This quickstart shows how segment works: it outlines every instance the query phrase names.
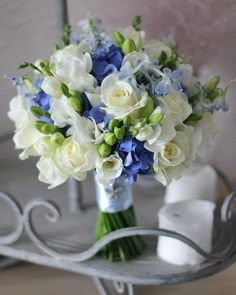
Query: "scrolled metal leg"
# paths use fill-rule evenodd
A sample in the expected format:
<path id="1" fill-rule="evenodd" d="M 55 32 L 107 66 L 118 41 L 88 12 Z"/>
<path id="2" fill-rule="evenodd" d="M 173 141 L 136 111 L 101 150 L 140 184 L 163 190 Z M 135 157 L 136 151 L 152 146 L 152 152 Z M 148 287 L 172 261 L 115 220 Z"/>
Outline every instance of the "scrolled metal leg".
<path id="1" fill-rule="evenodd" d="M 71 177 L 68 181 L 68 186 L 69 204 L 69 209 L 71 213 L 78 213 L 82 211 L 83 210 L 82 197 L 82 190 L 80 182 L 72 178 Z"/>
<path id="2" fill-rule="evenodd" d="M 117 294 L 125 294 L 126 290 L 128 295 L 134 295 L 136 294 L 135 290 L 135 286 L 132 284 L 126 284 L 122 282 L 117 281 L 113 281 L 113 285 L 115 290 Z M 95 278 L 94 277 L 94 282 L 97 289 L 100 295 L 111 295 L 111 294 L 105 284 L 103 279 Z"/>

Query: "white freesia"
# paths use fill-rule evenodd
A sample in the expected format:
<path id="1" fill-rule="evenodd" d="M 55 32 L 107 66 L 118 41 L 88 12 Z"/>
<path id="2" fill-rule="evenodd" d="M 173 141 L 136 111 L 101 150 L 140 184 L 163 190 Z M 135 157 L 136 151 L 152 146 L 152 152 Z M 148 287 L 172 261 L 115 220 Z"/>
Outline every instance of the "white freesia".
<path id="1" fill-rule="evenodd" d="M 15 97 L 10 101 L 9 106 L 8 116 L 15 124 L 16 129 L 19 129 L 25 125 L 28 120 L 28 112 L 26 109 L 26 103 L 24 99 L 19 95 Z"/>
<path id="2" fill-rule="evenodd" d="M 199 136 L 200 138 L 198 142 L 198 144 L 196 144 L 196 153 L 201 157 L 206 157 L 206 156 L 213 144 L 214 139 L 218 132 L 218 127 L 216 123 L 214 115 L 208 113 L 204 113 L 203 118 L 196 123 L 194 132 L 195 136 Z"/>
<path id="3" fill-rule="evenodd" d="M 169 47 L 164 43 L 160 41 L 154 40 L 149 40 L 151 41 L 146 41 L 143 45 L 143 47 L 145 51 L 148 55 L 151 60 L 154 59 L 158 59 L 162 51 L 164 51 L 167 55 L 167 57 L 171 56 L 172 52 L 171 48 Z"/>
<path id="4" fill-rule="evenodd" d="M 177 67 L 178 70 L 181 70 L 182 74 L 183 74 L 181 78 L 180 77 L 179 82 L 181 82 L 181 84 L 187 87 L 188 87 L 189 84 L 192 78 L 193 72 L 192 66 L 189 64 L 179 64 Z"/>
<path id="5" fill-rule="evenodd" d="M 56 78 L 52 76 L 45 76 L 41 85 L 42 90 L 49 95 L 55 97 L 60 97 L 62 94 L 61 85 L 60 81 Z"/>
<path id="6" fill-rule="evenodd" d="M 130 67 L 135 72 L 137 72 L 144 63 L 150 63 L 149 58 L 147 54 L 140 52 L 135 52 L 137 51 L 133 52 L 132 52 L 126 55 L 125 56 L 122 62 L 122 65 L 126 65 Z"/>
<path id="7" fill-rule="evenodd" d="M 29 112 L 25 108 L 23 98 L 17 95 L 10 103 L 10 110 L 8 113 L 9 118 L 15 123 L 16 128 L 15 133 L 13 137 L 14 144 L 16 149 L 23 149 L 23 151 L 20 155 L 20 159 L 25 159 L 31 156 L 37 156 L 38 154 L 34 148 L 34 144 L 41 139 L 44 135 L 35 128 L 35 122 L 36 118 Z"/>
<path id="8" fill-rule="evenodd" d="M 80 46 L 81 45 L 69 45 L 64 48 L 55 52 L 50 61 L 51 66 L 51 70 L 56 77 L 62 82 L 68 86 L 70 90 L 77 90 L 82 91 L 95 84 L 95 78 L 89 74 L 92 69 L 92 59 L 90 53 L 84 51 L 84 45 Z"/>
<path id="9" fill-rule="evenodd" d="M 144 145 L 146 149 L 155 153 L 159 152 L 163 147 L 163 145 L 164 145 L 169 142 L 176 136 L 176 132 L 175 127 L 170 118 L 165 115 L 164 116 L 160 124 L 161 125 L 157 125 L 154 130 L 153 137 L 148 138 Z"/>
<path id="10" fill-rule="evenodd" d="M 100 144 L 103 140 L 104 136 L 104 132 L 101 131 L 95 121 L 91 119 L 85 117 L 81 117 L 79 114 L 75 113 L 73 117 L 72 127 L 68 130 L 68 134 L 73 135 L 78 142 L 84 145 L 96 144 Z"/>
<path id="11" fill-rule="evenodd" d="M 96 165 L 96 170 L 99 182 L 103 183 L 104 184 L 109 184 L 114 182 L 114 180 L 120 176 L 122 172 L 123 164 L 122 160 L 119 156 L 118 154 L 112 154 L 108 157 L 104 158 L 99 158 Z"/>
<path id="12" fill-rule="evenodd" d="M 190 104 L 188 103 L 188 99 L 186 95 L 183 93 L 174 92 L 170 92 L 167 96 L 159 97 L 160 101 L 160 105 L 164 113 L 168 115 L 174 124 L 175 126 L 185 121 L 192 112 L 192 108 Z"/>
<path id="13" fill-rule="evenodd" d="M 65 182 L 68 178 L 69 177 L 67 173 L 63 170 L 57 158 L 56 158 L 55 155 L 47 157 L 45 156 L 41 157 L 36 165 L 39 171 L 39 177 L 38 177 L 40 181 L 50 185 L 49 189 L 55 188 L 55 187 L 60 185 Z"/>
<path id="14" fill-rule="evenodd" d="M 146 105 L 148 97 L 148 94 L 145 92 L 141 92 L 137 93 L 137 91 L 127 82 L 119 80 L 118 76 L 116 74 L 112 74 L 105 78 L 102 83 L 101 88 L 101 95 L 102 101 L 105 105 L 105 111 L 109 114 L 113 114 L 117 118 L 122 118 L 130 114 L 131 118 L 137 116 L 137 110 L 138 110 Z"/>
<path id="15" fill-rule="evenodd" d="M 60 98 L 51 97 L 50 102 L 50 111 L 52 120 L 53 120 L 58 127 L 62 128 L 68 125 L 71 125 L 73 120 L 72 118 L 75 112 L 75 110 L 69 105 L 67 97 L 66 98 L 63 94 Z"/>
<path id="16" fill-rule="evenodd" d="M 138 130 L 138 134 L 136 135 L 136 139 L 138 139 L 140 141 L 147 141 L 147 144 L 151 145 L 156 142 L 156 141 L 159 137 L 162 129 L 160 124 L 147 124 Z M 153 111 L 152 115 L 157 113 L 161 113 L 161 109 L 162 108 L 158 107 Z"/>

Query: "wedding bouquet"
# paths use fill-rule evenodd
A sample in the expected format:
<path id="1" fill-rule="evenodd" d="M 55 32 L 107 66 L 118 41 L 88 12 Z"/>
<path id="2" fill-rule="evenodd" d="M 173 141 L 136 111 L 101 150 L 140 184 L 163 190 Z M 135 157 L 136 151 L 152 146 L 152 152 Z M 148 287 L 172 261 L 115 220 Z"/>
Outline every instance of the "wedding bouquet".
<path id="1" fill-rule="evenodd" d="M 14 139 L 16 148 L 23 149 L 19 159 L 26 159 L 30 156 L 38 156 L 39 180 L 50 185 L 49 189 L 64 183 L 70 176 L 82 182 L 90 171 L 94 171 L 100 192 L 98 203 L 99 211 L 95 239 L 98 240 L 108 233 L 117 229 L 137 225 L 132 200 L 127 200 L 129 193 L 129 186 L 124 185 L 123 180 L 130 184 L 137 180 L 138 175 L 151 176 L 166 186 L 172 179 L 181 177 L 184 169 L 190 165 L 197 155 L 201 155 L 211 143 L 217 131 L 214 116 L 215 111 L 227 109 L 223 90 L 218 87 L 219 77 L 214 77 L 202 84 L 199 79 L 195 76 L 191 65 L 184 62 L 173 39 L 169 37 L 158 40 L 145 40 L 145 32 L 141 30 L 141 17 L 135 17 L 131 26 L 108 34 L 99 18 L 91 17 L 79 23 L 80 33 L 77 37 L 71 30 L 70 26 L 66 24 L 61 45 L 55 45 L 54 52 L 49 60 L 39 60 L 34 63 L 24 62 L 19 68 L 28 68 L 29 72 L 22 76 L 11 78 L 17 87 L 19 94 L 10 101 L 9 118 L 15 122 L 16 129 Z M 126 260 L 141 253 L 145 244 L 139 236 L 116 240 L 103 249 L 109 260 Z M 117 210 L 107 199 L 109 206 L 104 205 L 104 192 L 109 192 L 110 199 L 121 199 Z M 111 207 L 109 211 L 105 207 Z"/>

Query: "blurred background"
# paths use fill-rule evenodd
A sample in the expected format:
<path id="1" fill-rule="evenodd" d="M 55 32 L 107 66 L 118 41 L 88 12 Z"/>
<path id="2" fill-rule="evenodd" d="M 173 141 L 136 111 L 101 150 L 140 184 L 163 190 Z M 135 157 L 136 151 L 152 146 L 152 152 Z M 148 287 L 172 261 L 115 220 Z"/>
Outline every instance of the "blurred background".
<path id="1" fill-rule="evenodd" d="M 173 34 L 181 51 L 185 56 L 190 58 L 196 70 L 202 78 L 206 79 L 212 75 L 221 75 L 223 87 L 228 81 L 236 77 L 236 60 L 235 56 L 236 50 L 236 0 L 217 0 L 151 0 L 147 1 L 135 0 L 68 0 L 70 22 L 75 28 L 79 19 L 83 19 L 89 14 L 102 17 L 109 31 L 118 27 L 129 25 L 134 15 L 141 15 L 143 19 L 142 27 L 147 33 L 147 38 L 157 38 L 169 33 Z M 10 82 L 3 78 L 4 75 L 17 75 L 16 66 L 24 61 L 33 61 L 39 58 L 48 58 L 52 50 L 52 47 L 59 37 L 60 33 L 58 1 L 36 0 L 20 0 L 16 1 L 0 0 L 0 87 L 1 91 L 0 108 L 0 136 L 13 131 L 13 125 L 7 117 L 8 105 L 11 98 L 15 95 L 15 91 Z M 227 114 L 219 113 L 217 117 L 221 131 L 209 156 L 209 160 L 226 172 L 232 180 L 236 180 L 235 171 L 236 159 L 235 155 L 236 139 L 236 82 L 228 93 L 229 110 Z M 6 153 L 5 148 L 0 144 L 1 155 Z"/>

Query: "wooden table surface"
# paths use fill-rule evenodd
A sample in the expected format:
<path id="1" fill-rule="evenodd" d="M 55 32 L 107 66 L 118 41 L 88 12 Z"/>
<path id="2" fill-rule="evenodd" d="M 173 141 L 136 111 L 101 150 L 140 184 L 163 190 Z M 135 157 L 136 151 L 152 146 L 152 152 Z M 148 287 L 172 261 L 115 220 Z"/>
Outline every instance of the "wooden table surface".
<path id="1" fill-rule="evenodd" d="M 13 267 L 0 271 L 0 294 L 3 295 L 97 295 L 98 293 L 91 279 L 87 277 L 70 273 L 23 263 L 21 263 Z M 137 289 L 137 295 L 158 295 L 200 295 L 236 295 L 236 264 L 225 271 L 208 278 L 203 279 L 194 282 L 170 286 L 139 286 Z"/>

